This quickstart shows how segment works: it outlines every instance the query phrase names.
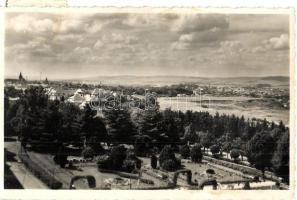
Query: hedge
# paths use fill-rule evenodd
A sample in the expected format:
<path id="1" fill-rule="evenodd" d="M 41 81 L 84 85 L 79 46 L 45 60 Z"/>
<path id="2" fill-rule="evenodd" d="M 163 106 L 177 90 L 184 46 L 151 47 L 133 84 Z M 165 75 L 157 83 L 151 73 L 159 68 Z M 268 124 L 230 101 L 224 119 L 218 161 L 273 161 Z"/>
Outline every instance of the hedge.
<path id="1" fill-rule="evenodd" d="M 125 178 L 138 179 L 139 177 L 138 173 L 137 175 L 135 174 L 123 172 L 112 170 L 105 169 L 99 168 L 98 167 L 98 171 L 102 172 L 103 173 L 111 173 L 116 174 L 120 176 Z"/>
<path id="2" fill-rule="evenodd" d="M 19 153 L 19 156 L 21 160 L 28 169 L 43 182 L 47 185 L 52 189 L 61 189 L 63 185 L 62 183 L 55 178 L 53 174 L 44 169 L 37 163 L 30 159 L 30 157 L 25 153 L 24 149 L 22 153 Z"/>
<path id="3" fill-rule="evenodd" d="M 249 174 L 253 175 L 262 176 L 262 172 L 260 170 L 247 166 L 235 163 L 229 162 L 231 161 L 226 161 L 209 157 L 210 156 L 204 156 L 204 159 L 211 162 L 215 164 L 221 165 L 225 167 L 231 168 L 232 169 L 237 170 L 245 174 Z M 275 181 L 279 181 L 280 179 L 272 173 L 268 171 L 266 171 L 265 174 L 265 178 Z"/>

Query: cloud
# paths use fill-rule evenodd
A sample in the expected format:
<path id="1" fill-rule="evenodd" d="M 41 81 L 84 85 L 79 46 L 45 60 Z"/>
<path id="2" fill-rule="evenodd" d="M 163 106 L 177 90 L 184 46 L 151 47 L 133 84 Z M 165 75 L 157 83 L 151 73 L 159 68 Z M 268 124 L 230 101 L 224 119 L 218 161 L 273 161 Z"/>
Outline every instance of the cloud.
<path id="1" fill-rule="evenodd" d="M 54 37 L 54 41 L 57 42 L 82 42 L 83 40 L 83 36 L 79 34 L 63 34 L 61 35 L 57 35 Z"/>
<path id="2" fill-rule="evenodd" d="M 77 19 L 65 19 L 63 20 L 62 20 L 58 28 L 58 32 L 61 33 L 69 33 L 67 32 L 75 33 L 80 32 L 85 29 L 86 24 L 81 20 Z"/>
<path id="3" fill-rule="evenodd" d="M 264 40 L 263 39 L 262 44 L 252 49 L 251 51 L 254 53 L 264 52 L 272 50 L 285 50 L 289 48 L 289 38 L 288 34 L 282 34 L 278 37 L 271 37 L 270 39 Z"/>
<path id="4" fill-rule="evenodd" d="M 47 18 L 39 19 L 29 15 L 23 14 L 22 15 L 18 15 L 14 17 L 7 20 L 6 27 L 7 29 L 11 29 L 18 33 L 38 33 L 36 32 L 42 33 L 46 33 L 54 31 L 56 27 L 53 21 L 52 20 Z"/>
<path id="5" fill-rule="evenodd" d="M 131 44 L 138 42 L 138 38 L 135 36 L 122 34 L 120 33 L 114 33 L 110 34 L 107 34 L 109 35 L 105 34 L 102 39 L 102 40 L 108 42 L 120 43 Z"/>
<path id="6" fill-rule="evenodd" d="M 169 24 L 171 24 L 179 18 L 179 16 L 175 14 L 171 14 L 169 13 L 167 14 L 136 14 L 125 16 L 127 17 L 122 20 L 122 25 L 127 26 L 130 28 L 155 28 L 169 27 Z"/>
<path id="7" fill-rule="evenodd" d="M 94 49 L 98 49 L 97 50 L 102 48 L 104 45 L 104 44 L 101 40 L 97 40 L 97 41 L 94 45 Z"/>
<path id="8" fill-rule="evenodd" d="M 189 49 L 193 47 L 200 46 L 204 46 L 211 43 L 222 40 L 225 36 L 226 32 L 220 28 L 215 27 L 210 29 L 202 31 L 189 33 L 187 34 L 181 34 L 178 40 L 179 41 L 173 42 L 173 43 L 171 47 L 176 50 L 182 50 Z"/>
<path id="9" fill-rule="evenodd" d="M 190 43 L 186 42 L 178 41 L 177 42 L 173 42 L 171 46 L 171 49 L 176 50 L 186 50 L 190 48 Z"/>
<path id="10" fill-rule="evenodd" d="M 239 53 L 245 51 L 245 49 L 240 41 L 236 40 L 228 40 L 220 42 L 220 49 L 219 47 L 218 52 L 223 53 L 227 53 L 234 54 Z"/>
<path id="11" fill-rule="evenodd" d="M 12 60 L 16 60 L 21 62 L 24 61 L 29 61 L 30 59 L 33 61 L 47 59 L 51 58 L 55 56 L 52 49 L 51 45 L 47 44 L 47 42 L 45 38 L 41 37 L 37 37 L 33 39 L 35 40 L 27 41 L 28 42 L 22 44 L 18 43 L 8 47 L 6 47 L 5 51 L 6 59 Z"/>
<path id="12" fill-rule="evenodd" d="M 212 29 L 214 28 L 227 29 L 229 25 L 229 21 L 225 15 L 215 15 L 195 14 L 190 14 L 186 15 L 181 15 L 179 19 L 178 18 L 174 24 L 173 22 L 172 30 L 181 33 L 187 33 L 203 31 Z"/>
<path id="13" fill-rule="evenodd" d="M 272 49 L 277 50 L 288 49 L 289 47 L 289 39 L 288 34 L 283 34 L 278 37 L 273 37 L 268 40 L 263 41 L 263 42 L 267 49 Z"/>

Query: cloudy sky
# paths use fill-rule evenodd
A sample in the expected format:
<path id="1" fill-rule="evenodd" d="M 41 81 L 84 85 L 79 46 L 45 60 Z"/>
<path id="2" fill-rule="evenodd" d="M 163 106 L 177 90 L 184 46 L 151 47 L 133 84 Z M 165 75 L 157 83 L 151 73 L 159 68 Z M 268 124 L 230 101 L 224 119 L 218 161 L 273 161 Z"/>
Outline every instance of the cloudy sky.
<path id="1" fill-rule="evenodd" d="M 214 77 L 239 76 L 250 76 L 289 75 L 289 15 L 263 15 L 234 14 L 230 15 L 216 14 L 197 14 L 191 13 L 169 14 L 146 13 L 142 14 L 132 13 L 119 13 L 115 14 L 107 13 L 95 14 L 89 13 L 81 14 L 19 13 L 6 13 L 5 63 L 6 61 L 5 73 L 7 77 L 16 76 L 21 70 L 25 76 L 32 78 L 39 77 L 40 72 L 51 79 L 75 78 L 80 77 L 118 75 L 140 75 L 144 76 L 163 75 L 178 75 Z"/>

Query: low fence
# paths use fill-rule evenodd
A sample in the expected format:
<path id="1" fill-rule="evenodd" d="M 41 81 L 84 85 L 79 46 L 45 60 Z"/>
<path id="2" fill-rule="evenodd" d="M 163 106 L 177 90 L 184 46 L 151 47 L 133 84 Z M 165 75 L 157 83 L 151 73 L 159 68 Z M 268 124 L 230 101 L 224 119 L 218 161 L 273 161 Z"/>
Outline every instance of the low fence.
<path id="1" fill-rule="evenodd" d="M 118 175 L 125 178 L 134 179 L 139 179 L 140 181 L 140 182 L 151 185 L 154 185 L 154 181 L 148 179 L 140 178 L 139 175 L 123 172 L 111 170 L 106 169 L 102 169 L 98 168 L 98 172 L 99 171 L 103 173 L 110 173 Z"/>
<path id="2" fill-rule="evenodd" d="M 52 173 L 43 168 L 37 163 L 32 160 L 26 152 L 24 148 L 22 146 L 21 149 L 21 153 L 18 154 L 18 155 L 20 159 L 27 168 L 38 178 L 52 189 L 61 189 L 63 185 L 61 182 L 56 179 Z"/>

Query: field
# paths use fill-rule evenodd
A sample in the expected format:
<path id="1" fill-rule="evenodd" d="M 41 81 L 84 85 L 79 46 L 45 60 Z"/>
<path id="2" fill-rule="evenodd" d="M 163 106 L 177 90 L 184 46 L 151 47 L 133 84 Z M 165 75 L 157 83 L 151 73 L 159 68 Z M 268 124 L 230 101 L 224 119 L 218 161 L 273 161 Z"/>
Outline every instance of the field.
<path id="1" fill-rule="evenodd" d="M 281 120 L 286 124 L 289 124 L 289 110 L 263 105 L 263 101 L 264 100 L 250 97 L 240 97 L 236 96 L 232 97 L 222 97 L 206 96 L 202 96 L 201 103 L 200 102 L 200 97 L 161 97 L 157 99 L 160 105 L 160 109 L 163 110 L 167 108 L 171 108 L 173 110 L 179 110 L 184 111 L 188 110 L 199 111 L 207 111 L 211 114 L 214 114 L 218 111 L 220 115 L 224 113 L 229 115 L 233 114 L 240 117 L 243 115 L 246 118 L 254 118 L 263 119 L 265 118 L 269 121 L 273 121 L 277 123 Z"/>

